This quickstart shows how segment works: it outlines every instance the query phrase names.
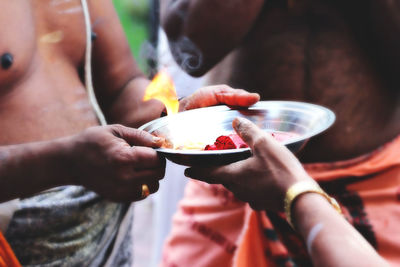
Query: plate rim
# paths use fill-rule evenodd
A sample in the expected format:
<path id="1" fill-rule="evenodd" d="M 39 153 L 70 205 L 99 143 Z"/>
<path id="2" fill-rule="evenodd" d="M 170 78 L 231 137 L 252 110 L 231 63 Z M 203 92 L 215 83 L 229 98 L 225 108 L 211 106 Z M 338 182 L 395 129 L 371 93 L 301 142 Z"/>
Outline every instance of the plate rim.
<path id="1" fill-rule="evenodd" d="M 280 142 L 280 144 L 285 145 L 289 145 L 304 141 L 323 132 L 329 128 L 334 124 L 336 120 L 336 116 L 334 112 L 328 108 L 321 105 L 312 103 L 299 101 L 273 100 L 269 100 L 265 101 L 260 101 L 251 106 L 245 108 L 241 108 L 231 107 L 224 105 L 213 106 L 194 109 L 180 112 L 169 116 L 185 116 L 193 112 L 199 112 L 200 109 L 207 112 L 212 111 L 218 111 L 243 110 L 266 109 L 268 105 L 291 104 L 295 107 L 306 106 L 313 107 L 313 109 L 323 111 L 327 114 L 327 122 L 325 126 L 317 129 L 299 137 L 288 140 L 289 141 Z M 156 151 L 167 154 L 196 155 L 209 155 L 232 154 L 245 152 L 250 150 L 250 148 L 244 148 L 220 150 L 179 150 L 167 148 L 155 148 Z M 158 118 L 144 124 L 137 129 L 144 130 L 150 126 L 156 124 L 161 121 L 168 120 L 168 116 L 163 116 L 165 117 Z M 303 108 L 301 112 L 306 112 Z"/>

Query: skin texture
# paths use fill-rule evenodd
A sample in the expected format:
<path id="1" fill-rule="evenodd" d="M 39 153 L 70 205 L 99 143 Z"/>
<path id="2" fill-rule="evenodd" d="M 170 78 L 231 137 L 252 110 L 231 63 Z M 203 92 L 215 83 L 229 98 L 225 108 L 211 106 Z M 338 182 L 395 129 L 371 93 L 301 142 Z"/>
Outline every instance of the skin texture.
<path id="1" fill-rule="evenodd" d="M 248 145 L 252 149 L 253 156 L 245 160 L 236 162 L 224 167 L 216 168 L 190 168 L 185 171 L 185 175 L 197 179 L 213 183 L 221 183 L 230 190 L 237 193 L 236 196 L 241 200 L 249 203 L 253 209 L 260 210 L 265 210 L 265 208 L 275 211 L 283 210 L 283 198 L 287 189 L 295 182 L 309 179 L 309 177 L 301 165 L 291 152 L 274 140 L 270 134 L 266 134 L 244 119 L 238 118 L 233 121 L 233 126 L 239 135 Z M 278 179 L 269 179 L 269 177 L 281 177 Z M 239 177 L 247 177 L 243 180 Z M 266 199 L 266 195 L 271 196 Z"/>
<path id="2" fill-rule="evenodd" d="M 155 139 L 149 134 L 133 129 L 151 120 L 159 117 L 164 108 L 160 102 L 154 100 L 142 102 L 144 92 L 149 81 L 140 71 L 133 58 L 111 0 L 88 0 L 93 32 L 98 36 L 93 43 L 93 81 L 98 101 L 110 126 L 100 127 L 90 104 L 83 82 L 83 73 L 85 49 L 85 28 L 81 2 L 77 0 L 34 0 L 30 1 L 1 1 L 0 6 L 2 13 L 0 20 L 0 56 L 10 53 L 13 60 L 10 66 L 0 68 L 0 174 L 0 201 L 26 196 L 54 186 L 72 184 L 83 185 L 114 201 L 133 201 L 141 199 L 141 184 L 147 184 L 151 193 L 158 190 L 158 182 L 164 175 L 165 159 L 159 157 L 152 148 L 162 145 L 162 140 Z M 202 88 L 202 93 L 187 97 L 188 109 L 200 106 L 197 102 L 205 102 L 209 105 L 225 104 L 250 106 L 259 100 L 259 95 L 246 93 L 222 85 L 211 88 Z"/>
<path id="3" fill-rule="evenodd" d="M 159 185 L 158 181 L 164 177 L 165 160 L 158 157 L 156 152 L 150 147 L 158 147 L 163 141 L 145 132 L 119 125 L 91 127 L 78 134 L 49 141 L 33 142 L 20 145 L 1 146 L 0 151 L 0 183 L 2 190 L 0 201 L 21 197 L 26 197 L 41 190 L 56 186 L 70 184 L 83 185 L 94 190 L 103 196 L 114 201 L 129 201 L 141 199 L 141 184 L 148 184 L 151 193 L 157 191 Z M 29 177 L 29 186 L 27 186 L 27 177 Z"/>
<path id="4" fill-rule="evenodd" d="M 182 58 L 174 56 L 185 71 L 197 76 L 207 73 L 207 79 L 212 84 L 224 83 L 235 88 L 239 88 L 259 93 L 262 100 L 294 100 L 320 104 L 332 109 L 337 114 L 337 121 L 329 131 L 312 139 L 298 156 L 304 162 L 336 161 L 352 158 L 368 152 L 393 139 L 400 131 L 400 109 L 399 52 L 397 48 L 400 43 L 400 1 L 379 0 L 363 1 L 341 1 L 319 0 L 286 1 L 282 0 L 260 1 L 227 1 L 207 0 L 162 0 L 162 21 L 173 51 L 185 50 L 190 55 L 200 54 L 202 59 L 196 71 L 188 70 L 182 62 Z M 177 41 L 183 39 L 191 41 L 191 46 Z"/>
<path id="5" fill-rule="evenodd" d="M 288 149 L 279 143 L 271 136 L 260 129 L 247 119 L 238 118 L 233 121 L 233 127 L 241 138 L 246 142 L 253 152 L 253 157 L 226 166 L 210 168 L 199 168 L 193 167 L 185 170 L 185 176 L 211 183 L 221 183 L 228 189 L 234 193 L 237 198 L 250 204 L 253 209 L 260 210 L 283 211 L 283 199 L 290 186 L 297 182 L 304 181 L 314 181 L 306 173 L 297 159 Z M 314 225 L 322 224 L 323 228 L 317 235 L 311 245 L 310 255 L 314 266 L 389 266 L 376 252 L 370 245 L 328 202 L 324 197 L 314 193 L 306 193 L 296 198 L 292 206 L 292 216 L 296 229 L 302 236 L 305 241 Z"/>
<path id="6" fill-rule="evenodd" d="M 180 65 L 189 73 L 198 77 L 219 61 L 240 42 L 243 37 L 247 34 L 260 11 L 263 1 L 259 0 L 250 1 L 242 0 L 229 1 L 201 0 L 190 1 L 190 0 L 165 0 L 160 1 L 161 19 L 163 25 L 167 33 L 174 56 Z M 231 18 L 241 18 L 232 20 Z"/>
<path id="7" fill-rule="evenodd" d="M 282 211 L 284 195 L 294 182 L 311 179 L 304 171 L 298 159 L 304 162 L 325 162 L 345 160 L 371 152 L 400 134 L 400 75 L 399 71 L 400 57 L 400 0 L 382 0 L 360 1 L 302 0 L 234 1 L 202 0 L 162 0 L 162 23 L 170 42 L 171 49 L 176 60 L 186 72 L 195 76 L 206 74 L 209 83 L 225 83 L 231 86 L 259 93 L 262 100 L 293 100 L 315 103 L 328 107 L 336 113 L 337 119 L 334 126 L 324 133 L 311 139 L 296 159 L 289 151 L 247 121 L 233 121 L 236 130 L 249 145 L 254 156 L 246 160 L 218 168 L 207 169 L 194 167 L 186 170 L 185 174 L 189 177 L 211 183 L 222 184 L 238 198 L 250 204 L 256 210 Z M 304 194 L 296 200 L 293 206 L 293 217 L 297 229 L 305 241 L 314 225 L 322 223 L 323 227 L 312 244 L 310 254 L 315 266 L 387 266 L 371 247 L 329 204 L 324 198 L 316 194 Z M 198 59 L 197 64 L 187 65 L 184 58 L 174 51 L 184 51 L 189 55 Z"/>
<path id="8" fill-rule="evenodd" d="M 234 107 L 243 107 L 250 106 L 260 100 L 260 96 L 256 93 L 250 93 L 244 90 L 240 89 L 233 89 L 228 86 L 224 85 L 215 85 L 201 88 L 194 93 L 190 96 L 183 99 L 180 103 L 180 111 L 181 111 L 199 108 L 215 105 L 219 103 L 227 103 L 227 105 Z M 201 101 L 198 100 L 201 99 Z"/>

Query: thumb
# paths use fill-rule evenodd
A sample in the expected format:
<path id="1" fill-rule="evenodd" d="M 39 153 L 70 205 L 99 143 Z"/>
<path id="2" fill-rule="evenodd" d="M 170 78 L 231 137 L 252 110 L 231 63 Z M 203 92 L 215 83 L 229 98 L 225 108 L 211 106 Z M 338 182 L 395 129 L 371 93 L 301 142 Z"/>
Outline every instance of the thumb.
<path id="1" fill-rule="evenodd" d="M 154 136 L 151 134 L 145 131 L 127 127 L 120 125 L 112 125 L 111 127 L 114 134 L 115 135 L 120 138 L 126 141 L 128 144 L 138 146 L 155 147 L 159 147 L 165 142 L 164 138 Z"/>
<path id="2" fill-rule="evenodd" d="M 253 123 L 247 119 L 238 117 L 233 120 L 232 125 L 235 130 L 237 133 L 242 139 L 251 149 L 252 150 L 254 150 L 256 141 L 257 140 L 262 137 L 266 136 L 265 132 L 258 127 Z"/>

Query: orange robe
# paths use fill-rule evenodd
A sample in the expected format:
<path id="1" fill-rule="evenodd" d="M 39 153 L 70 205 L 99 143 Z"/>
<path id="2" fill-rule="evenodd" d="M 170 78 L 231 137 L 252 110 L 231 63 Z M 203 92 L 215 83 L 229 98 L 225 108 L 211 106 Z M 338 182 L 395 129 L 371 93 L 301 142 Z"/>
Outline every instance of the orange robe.
<path id="1" fill-rule="evenodd" d="M 15 256 L 11 248 L 1 232 L 0 233 L 0 267 L 19 267 L 21 266 L 19 262 Z"/>
<path id="2" fill-rule="evenodd" d="M 302 240 L 298 234 L 293 231 L 287 223 L 283 214 L 268 212 L 257 212 L 253 210 L 246 204 L 235 199 L 232 194 L 219 185 L 211 185 L 197 181 L 190 181 L 185 191 L 185 195 L 174 218 L 171 233 L 165 243 L 161 266 L 171 267 L 190 266 L 202 267 L 285 266 L 310 266 L 311 263 Z M 339 202 L 347 219 L 375 248 L 381 256 L 394 265 L 400 265 L 400 240 L 399 236 L 400 224 L 400 136 L 394 140 L 369 154 L 350 160 L 332 163 L 319 163 L 303 165 L 308 173 L 332 196 Z"/>

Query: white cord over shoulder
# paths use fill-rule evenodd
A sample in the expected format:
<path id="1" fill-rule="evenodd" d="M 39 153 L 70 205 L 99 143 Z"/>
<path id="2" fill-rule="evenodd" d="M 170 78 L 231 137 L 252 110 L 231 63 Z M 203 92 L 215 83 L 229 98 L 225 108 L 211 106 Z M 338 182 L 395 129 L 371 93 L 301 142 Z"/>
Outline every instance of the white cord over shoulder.
<path id="1" fill-rule="evenodd" d="M 85 63 L 85 84 L 90 102 L 99 120 L 101 125 L 106 125 L 107 123 L 103 113 L 100 108 L 95 95 L 93 87 L 92 78 L 91 59 L 92 49 L 91 28 L 90 15 L 87 3 L 87 0 L 81 0 L 85 23 L 86 37 Z"/>

